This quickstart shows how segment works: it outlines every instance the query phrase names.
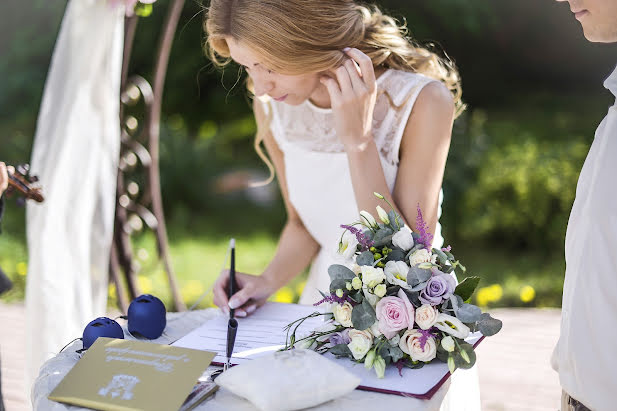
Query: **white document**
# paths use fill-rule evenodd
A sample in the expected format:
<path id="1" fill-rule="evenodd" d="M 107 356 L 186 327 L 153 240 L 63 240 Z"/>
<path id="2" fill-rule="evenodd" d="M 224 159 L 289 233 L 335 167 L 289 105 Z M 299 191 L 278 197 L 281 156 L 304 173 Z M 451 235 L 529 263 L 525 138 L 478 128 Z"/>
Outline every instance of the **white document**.
<path id="1" fill-rule="evenodd" d="M 322 312 L 323 308 L 310 306 L 268 302 L 247 318 L 236 318 L 238 322 L 238 327 L 231 364 L 238 364 L 256 357 L 274 352 L 285 347 L 286 333 L 284 329 L 290 323 L 315 312 Z M 228 317 L 222 314 L 205 323 L 172 344 L 179 347 L 210 351 L 219 353 L 212 362 L 223 364 L 227 361 L 226 348 Z M 307 335 L 316 328 L 324 323 L 324 315 L 307 319 L 298 329 L 296 333 L 297 338 Z"/>
<path id="2" fill-rule="evenodd" d="M 321 312 L 320 307 L 305 306 L 295 304 L 267 303 L 248 318 L 238 318 L 238 328 L 234 351 L 231 361 L 232 364 L 240 364 L 256 357 L 276 351 L 284 347 L 286 339 L 285 327 L 290 323 L 314 312 Z M 367 370 L 363 365 L 346 358 L 337 358 L 333 355 L 327 353 L 326 356 L 362 379 L 359 389 L 429 399 L 434 393 L 449 377 L 448 365 L 438 360 L 419 369 L 402 368 L 402 377 L 395 366 L 386 367 L 385 377 L 381 379 L 377 378 L 374 370 Z M 210 320 L 177 341 L 172 345 L 187 348 L 218 352 L 212 363 L 226 363 L 226 341 L 228 317 L 222 315 Z M 324 322 L 324 315 L 306 320 L 297 330 L 297 338 L 307 335 Z M 477 332 L 465 340 L 473 346 L 482 336 Z"/>

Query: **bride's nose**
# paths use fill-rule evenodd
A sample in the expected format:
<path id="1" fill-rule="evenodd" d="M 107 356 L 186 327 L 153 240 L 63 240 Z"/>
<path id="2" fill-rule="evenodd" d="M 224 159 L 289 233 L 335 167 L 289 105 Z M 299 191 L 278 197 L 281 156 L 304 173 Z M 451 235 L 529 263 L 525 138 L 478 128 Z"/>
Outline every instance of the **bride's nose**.
<path id="1" fill-rule="evenodd" d="M 259 97 L 265 94 L 267 94 L 274 89 L 274 83 L 271 81 L 258 81 L 254 79 L 253 78 L 254 84 L 255 95 Z"/>

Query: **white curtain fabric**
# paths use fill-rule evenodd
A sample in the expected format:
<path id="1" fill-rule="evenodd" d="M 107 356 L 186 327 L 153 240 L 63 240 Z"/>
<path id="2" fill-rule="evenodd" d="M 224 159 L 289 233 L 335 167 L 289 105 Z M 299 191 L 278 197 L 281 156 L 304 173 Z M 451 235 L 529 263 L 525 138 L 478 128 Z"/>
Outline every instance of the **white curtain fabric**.
<path id="1" fill-rule="evenodd" d="M 96 317 L 106 314 L 109 253 L 112 239 L 117 169 L 120 145 L 119 112 L 119 97 L 124 31 L 124 7 L 113 8 L 104 0 L 69 0 L 54 51 L 39 114 L 31 161 L 32 172 L 39 176 L 46 200 L 41 204 L 29 204 L 27 211 L 27 230 L 29 258 L 26 292 L 27 361 L 26 378 L 28 392 L 39 371 L 40 366 L 74 338 L 80 337 L 86 324 Z"/>

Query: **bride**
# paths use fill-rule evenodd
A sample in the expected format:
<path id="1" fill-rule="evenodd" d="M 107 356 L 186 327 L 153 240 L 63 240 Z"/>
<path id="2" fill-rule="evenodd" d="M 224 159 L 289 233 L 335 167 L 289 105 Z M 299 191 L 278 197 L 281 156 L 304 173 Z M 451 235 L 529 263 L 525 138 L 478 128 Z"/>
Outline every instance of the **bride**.
<path id="1" fill-rule="evenodd" d="M 311 262 L 311 269 L 300 303 L 311 304 L 322 298 L 317 290 L 328 290 L 330 281 L 326 268 L 335 261 L 341 224 L 357 220 L 360 210 L 374 210 L 381 202 L 372 193 L 382 193 L 413 230 L 419 204 L 434 236 L 433 247 L 441 247 L 443 242 L 438 221 L 441 204 L 441 185 L 450 143 L 453 120 L 462 107 L 460 79 L 453 64 L 407 38 L 405 28 L 377 9 L 358 5 L 352 0 L 212 0 L 205 21 L 207 53 L 216 65 L 223 66 L 233 60 L 247 72 L 249 90 L 254 94 L 253 107 L 258 127 L 255 148 L 271 169 L 270 182 L 276 173 L 287 211 L 287 217 L 274 258 L 260 276 L 237 274 L 240 290 L 228 301 L 226 294 L 228 274 L 223 272 L 214 286 L 214 303 L 224 311 L 234 308 L 237 316 L 246 316 L 253 312 L 277 290 L 299 274 Z M 467 382 L 452 382 L 450 392 L 464 386 L 465 398 L 456 400 L 456 409 L 479 409 L 479 390 L 476 373 L 465 373 Z M 265 146 L 268 156 L 261 151 L 261 142 Z"/>

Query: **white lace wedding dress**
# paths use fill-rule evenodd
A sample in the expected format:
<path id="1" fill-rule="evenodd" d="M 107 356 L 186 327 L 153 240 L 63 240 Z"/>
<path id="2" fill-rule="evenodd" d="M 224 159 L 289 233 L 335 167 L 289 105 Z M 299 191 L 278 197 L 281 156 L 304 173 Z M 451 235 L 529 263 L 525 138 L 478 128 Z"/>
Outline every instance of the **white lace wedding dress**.
<path id="1" fill-rule="evenodd" d="M 297 107 L 272 101 L 263 105 L 267 114 L 272 109 L 270 128 L 277 143 L 284 154 L 284 159 L 289 198 L 309 232 L 322 247 L 312 263 L 309 276 L 299 303 L 312 304 L 322 298 L 317 290 L 327 290 L 329 286 L 328 266 L 337 260 L 335 253 L 342 230 L 339 225 L 358 220 L 358 210 L 354 195 L 346 154 L 333 129 L 331 109 L 318 108 L 308 100 Z M 373 133 L 379 152 L 382 167 L 389 190 L 393 190 L 396 181 L 399 159 L 399 149 L 404 129 L 417 97 L 424 86 L 433 80 L 423 75 L 389 69 L 377 79 L 378 92 L 373 121 Z M 450 388 L 441 406 L 441 410 L 480 410 L 480 398 L 477 371 L 475 367 L 470 370 L 455 372 Z M 434 236 L 434 247 L 442 247 L 443 241 L 439 223 Z"/>

